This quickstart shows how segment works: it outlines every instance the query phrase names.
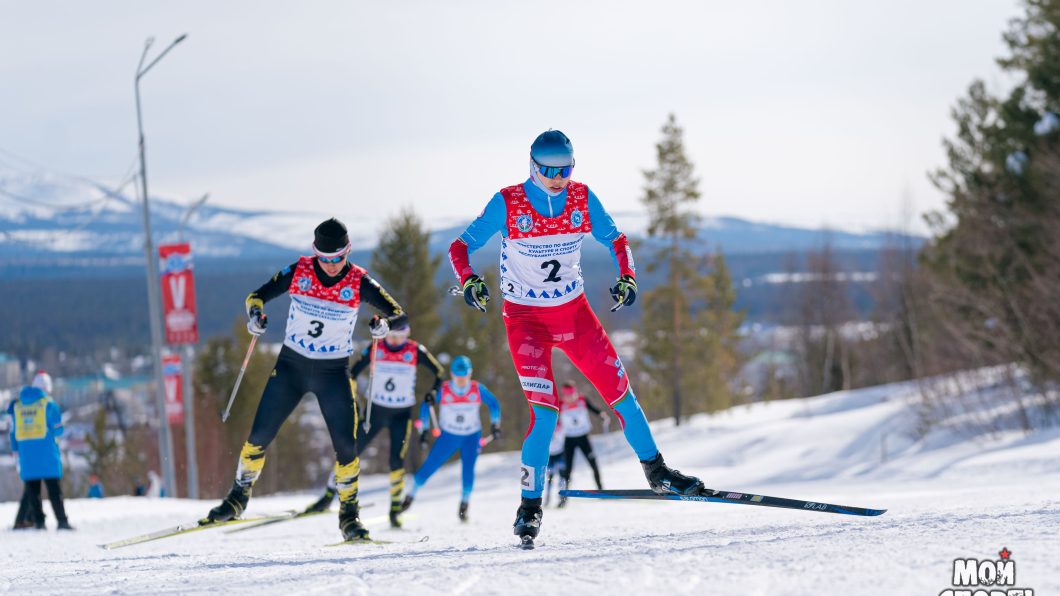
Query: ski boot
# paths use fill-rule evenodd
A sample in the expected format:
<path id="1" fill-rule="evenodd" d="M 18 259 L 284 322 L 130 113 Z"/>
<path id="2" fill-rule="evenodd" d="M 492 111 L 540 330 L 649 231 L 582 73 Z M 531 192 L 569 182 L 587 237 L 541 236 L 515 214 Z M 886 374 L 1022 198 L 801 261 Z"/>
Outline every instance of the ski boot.
<path id="1" fill-rule="evenodd" d="M 644 472 L 652 491 L 659 494 L 698 495 L 703 491 L 703 483 L 698 478 L 684 475 L 674 469 L 669 468 L 665 463 L 660 452 L 653 459 L 641 461 Z"/>
<path id="2" fill-rule="evenodd" d="M 359 518 L 359 507 L 357 501 L 340 502 L 339 517 L 339 526 L 345 541 L 370 540 L 368 531 Z"/>
<path id="3" fill-rule="evenodd" d="M 521 541 L 521 547 L 525 549 L 534 549 L 534 540 L 537 536 L 539 532 L 543 515 L 541 506 L 542 498 L 531 499 L 523 497 L 517 512 L 516 522 L 513 525 L 515 535 L 519 536 Z"/>
<path id="4" fill-rule="evenodd" d="M 467 501 L 461 501 L 458 512 L 458 516 L 461 522 L 468 523 L 468 505 L 469 505 Z"/>
<path id="5" fill-rule="evenodd" d="M 402 524 L 399 518 L 399 514 L 401 513 L 401 504 L 397 503 L 393 503 L 391 507 L 389 514 L 389 520 L 391 529 L 402 529 Z"/>
<path id="6" fill-rule="evenodd" d="M 330 507 L 336 493 L 336 491 L 330 487 L 328 487 L 322 496 L 315 502 L 305 509 L 304 513 L 321 513 L 327 511 Z"/>
<path id="7" fill-rule="evenodd" d="M 58 522 L 57 530 L 74 531 L 75 529 L 69 524 L 68 520 L 65 519 Z"/>
<path id="8" fill-rule="evenodd" d="M 405 497 L 400 507 L 400 512 L 404 512 L 408 510 L 411 506 L 415 498 L 410 494 L 405 496 Z"/>
<path id="9" fill-rule="evenodd" d="M 251 486 L 243 486 L 235 482 L 229 493 L 218 506 L 210 510 L 206 518 L 200 520 L 199 525 L 206 525 L 215 523 L 228 521 L 240 517 L 246 508 L 251 494 Z"/>

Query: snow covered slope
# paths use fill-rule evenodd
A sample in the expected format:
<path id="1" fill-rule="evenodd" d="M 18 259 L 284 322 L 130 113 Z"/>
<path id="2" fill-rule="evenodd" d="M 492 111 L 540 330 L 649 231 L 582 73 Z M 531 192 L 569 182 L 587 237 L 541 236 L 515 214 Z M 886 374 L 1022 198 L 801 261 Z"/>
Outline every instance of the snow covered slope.
<path id="1" fill-rule="evenodd" d="M 483 455 L 468 525 L 458 523 L 459 468 L 450 464 L 423 489 L 403 532 L 385 528 L 386 478 L 362 479 L 362 502 L 374 505 L 363 512 L 376 537 L 405 541 L 429 534 L 428 543 L 327 548 L 338 536 L 334 514 L 237 534 L 218 529 L 114 551 L 99 550 L 97 544 L 195 519 L 213 503 L 135 498 L 68 501 L 74 534 L 4 532 L 0 547 L 0 593 L 196 593 L 201 592 L 387 594 L 637 594 L 830 594 L 875 595 L 937 594 L 950 587 L 954 558 L 993 559 L 1006 546 L 1017 563 L 1017 584 L 1043 595 L 1060 591 L 1060 456 L 1060 430 L 972 436 L 957 424 L 917 436 L 915 387 L 901 384 L 798 400 L 736 408 L 715 416 L 701 416 L 678 428 L 666 420 L 654 424 L 659 445 L 670 464 L 703 477 L 711 487 L 888 509 L 883 517 L 863 518 L 722 504 L 572 500 L 566 509 L 547 508 L 537 551 L 516 551 L 511 525 L 518 500 L 517 452 Z M 606 486 L 640 488 L 645 484 L 638 465 L 619 433 L 596 437 Z M 253 498 L 250 514 L 304 507 L 315 494 Z M 588 468 L 580 458 L 575 464 L 574 487 L 590 488 Z M 0 504 L 0 521 L 13 520 L 16 503 Z"/>

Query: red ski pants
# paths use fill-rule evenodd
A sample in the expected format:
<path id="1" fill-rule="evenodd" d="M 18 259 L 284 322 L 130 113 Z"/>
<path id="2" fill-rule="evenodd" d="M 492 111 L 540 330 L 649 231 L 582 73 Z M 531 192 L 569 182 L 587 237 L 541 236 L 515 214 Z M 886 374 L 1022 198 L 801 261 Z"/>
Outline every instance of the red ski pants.
<path id="1" fill-rule="evenodd" d="M 552 349 L 557 348 L 563 351 L 582 374 L 588 379 L 608 405 L 612 405 L 625 395 L 629 387 L 628 377 L 614 347 L 583 294 L 566 304 L 546 307 L 521 305 L 504 301 L 503 314 L 511 354 L 522 387 L 530 403 L 543 405 L 558 410 L 558 401 L 552 365 Z"/>

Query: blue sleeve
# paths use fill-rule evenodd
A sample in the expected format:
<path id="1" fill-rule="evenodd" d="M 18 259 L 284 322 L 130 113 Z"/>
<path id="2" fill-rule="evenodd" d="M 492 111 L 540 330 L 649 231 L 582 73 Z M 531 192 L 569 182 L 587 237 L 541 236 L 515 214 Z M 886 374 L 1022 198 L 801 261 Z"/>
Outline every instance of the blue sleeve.
<path id="1" fill-rule="evenodd" d="M 423 430 L 427 430 L 431 428 L 430 419 L 430 405 L 425 401 L 421 403 L 419 417 L 421 425 Z"/>
<path id="2" fill-rule="evenodd" d="M 53 401 L 48 402 L 46 412 L 47 424 L 53 436 L 58 437 L 63 435 L 64 429 L 62 422 L 60 406 Z"/>
<path id="3" fill-rule="evenodd" d="M 11 401 L 7 409 L 7 412 L 10 418 L 10 427 L 9 431 L 11 451 L 18 452 L 18 443 L 16 437 L 16 424 L 14 412 L 15 402 Z"/>
<path id="4" fill-rule="evenodd" d="M 507 214 L 503 195 L 498 192 L 491 199 L 482 212 L 465 230 L 459 237 L 468 247 L 469 255 L 485 245 L 496 232 L 504 232 Z"/>
<path id="5" fill-rule="evenodd" d="M 604 208 L 596 195 L 590 189 L 588 192 L 588 208 L 590 220 L 592 226 L 591 233 L 596 240 L 608 248 L 608 250 L 616 267 L 619 267 L 613 244 L 613 241 L 621 234 L 611 217 Z"/>
<path id="6" fill-rule="evenodd" d="M 487 405 L 490 413 L 490 419 L 492 423 L 499 423 L 501 416 L 500 404 L 496 397 L 494 396 L 486 386 L 480 383 L 479 386 L 479 392 L 483 402 Z"/>

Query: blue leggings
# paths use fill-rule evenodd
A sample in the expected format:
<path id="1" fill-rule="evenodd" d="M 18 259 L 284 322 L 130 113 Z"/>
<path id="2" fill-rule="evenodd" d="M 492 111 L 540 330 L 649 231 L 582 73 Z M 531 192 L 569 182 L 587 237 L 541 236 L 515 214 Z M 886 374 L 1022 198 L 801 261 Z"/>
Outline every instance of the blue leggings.
<path id="1" fill-rule="evenodd" d="M 446 432 L 442 432 L 435 442 L 422 466 L 417 471 L 414 476 L 414 483 L 409 495 L 415 495 L 426 482 L 451 456 L 459 450 L 462 463 L 462 482 L 463 486 L 462 501 L 467 501 L 472 491 L 474 482 L 474 468 L 480 449 L 480 433 L 474 433 L 466 435 L 458 435 Z"/>

